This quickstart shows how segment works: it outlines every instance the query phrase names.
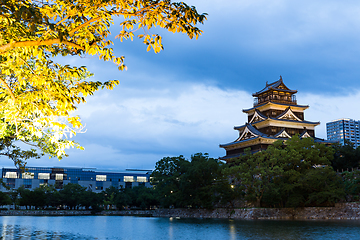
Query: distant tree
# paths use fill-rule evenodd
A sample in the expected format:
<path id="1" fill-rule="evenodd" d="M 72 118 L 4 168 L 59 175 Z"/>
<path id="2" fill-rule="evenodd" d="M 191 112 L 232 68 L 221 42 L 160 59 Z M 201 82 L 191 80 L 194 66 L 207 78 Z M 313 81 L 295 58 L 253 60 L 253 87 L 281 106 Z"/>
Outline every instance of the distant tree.
<path id="1" fill-rule="evenodd" d="M 218 191 L 219 189 L 217 186 L 221 185 L 221 188 L 231 187 L 228 181 L 224 182 L 224 177 L 222 173 L 222 170 L 226 165 L 214 158 L 210 158 L 208 154 L 197 153 L 192 155 L 190 164 L 187 164 L 187 168 L 183 178 L 181 180 L 180 188 L 182 195 L 182 202 L 183 206 L 191 206 L 197 208 L 213 208 L 215 203 L 221 198 Z"/>
<path id="2" fill-rule="evenodd" d="M 0 203 L 1 207 L 3 205 L 8 205 L 12 204 L 11 198 L 10 197 L 7 193 L 3 192 L 0 192 Z"/>
<path id="3" fill-rule="evenodd" d="M 356 148 L 355 150 L 354 145 L 352 142 L 346 140 L 344 145 L 340 144 L 334 144 L 333 147 L 335 149 L 334 158 L 331 162 L 331 164 L 335 171 L 351 171 L 355 169 L 359 168 L 360 156 L 360 147 Z"/>
<path id="4" fill-rule="evenodd" d="M 158 195 L 160 200 L 160 204 L 164 207 L 174 206 L 175 207 L 186 207 L 190 206 L 196 208 L 213 208 L 215 203 L 226 199 L 221 197 L 225 191 L 232 191 L 230 185 L 222 171 L 225 165 L 218 160 L 210 157 L 206 154 L 198 153 L 191 156 L 191 161 L 185 159 L 182 155 L 178 157 L 166 157 L 158 161 L 152 175 L 152 182 Z M 227 197 L 230 201 L 230 195 L 228 193 Z"/>
<path id="5" fill-rule="evenodd" d="M 61 203 L 61 197 L 59 192 L 55 187 L 54 185 L 43 185 L 39 187 L 44 190 L 45 195 L 45 205 L 48 207 L 56 207 L 60 205 Z"/>
<path id="6" fill-rule="evenodd" d="M 71 209 L 75 209 L 75 208 L 79 207 L 80 203 L 81 196 L 86 192 L 86 187 L 83 187 L 78 184 L 69 183 L 65 185 L 62 190 L 59 191 L 62 203 Z"/>
<path id="7" fill-rule="evenodd" d="M 159 205 L 159 201 L 155 191 L 154 188 L 150 188 L 143 186 L 137 186 L 130 189 L 125 189 L 124 192 L 126 194 L 130 197 L 131 201 L 132 202 L 128 204 L 132 207 L 135 207 L 143 209 L 149 209 L 153 206 L 155 206 Z"/>
<path id="8" fill-rule="evenodd" d="M 244 190 L 246 191 L 246 200 L 255 203 L 255 206 L 260 207 L 264 194 L 271 192 L 274 194 L 279 191 L 277 183 L 279 178 L 283 175 L 283 168 L 281 160 L 283 153 L 281 148 L 282 144 L 281 142 L 277 142 L 272 146 L 270 146 L 266 151 L 262 151 L 254 154 L 251 154 L 249 149 L 246 149 L 246 154 L 234 161 L 234 166 L 229 169 L 227 173 L 235 179 L 236 185 L 242 185 Z"/>
<path id="9" fill-rule="evenodd" d="M 102 203 L 102 198 L 101 194 L 97 193 L 94 192 L 90 190 L 87 190 L 83 192 L 82 193 L 80 197 L 79 204 L 84 207 L 85 207 L 86 210 L 92 209 L 93 213 L 103 210 L 99 208 Z"/>
<path id="10" fill-rule="evenodd" d="M 30 195 L 31 199 L 32 206 L 36 207 L 34 208 L 36 209 L 41 208 L 43 209 L 46 205 L 47 204 L 46 199 L 46 193 L 44 189 L 45 188 L 39 187 L 33 190 Z"/>
<path id="11" fill-rule="evenodd" d="M 33 195 L 31 191 L 31 190 L 24 188 L 24 186 L 22 186 L 18 188 L 17 191 L 20 197 L 19 197 L 18 201 L 18 205 L 21 206 L 25 206 L 27 210 L 28 209 L 31 209 L 31 206 L 33 206 L 33 202 L 32 195 Z"/>
<path id="12" fill-rule="evenodd" d="M 17 209 L 18 202 L 19 198 L 19 194 L 17 190 L 13 189 L 12 188 L 9 192 L 9 196 L 13 205 L 14 205 L 15 209 Z"/>
<path id="13" fill-rule="evenodd" d="M 183 206 L 180 204 L 182 197 L 182 193 L 180 188 L 180 184 L 181 180 L 184 176 L 187 169 L 188 169 L 187 165 L 190 163 L 181 155 L 178 157 L 165 157 L 160 160 L 156 163 L 155 169 L 151 175 L 151 182 L 155 187 L 157 193 L 159 197 L 161 205 L 165 207 L 173 206 L 178 207 Z"/>
<path id="14" fill-rule="evenodd" d="M 257 206 L 283 206 L 292 207 L 315 206 L 330 205 L 344 197 L 344 192 L 341 179 L 330 166 L 330 161 L 332 160 L 334 152 L 333 148 L 317 143 L 311 138 L 300 139 L 298 136 L 294 136 L 285 142 L 279 141 L 264 151 L 252 155 L 248 154 L 239 158 L 234 166 L 229 169 L 237 183 L 243 186 L 246 199 L 252 202 Z"/>
<path id="15" fill-rule="evenodd" d="M 350 201 L 359 201 L 360 199 L 360 170 L 355 170 L 357 171 L 352 171 L 350 172 L 346 171 L 342 173 L 341 173 L 344 183 L 345 192 L 347 197 L 347 200 Z"/>
<path id="16" fill-rule="evenodd" d="M 130 196 L 122 190 L 117 193 L 114 200 L 115 205 L 118 210 L 122 210 L 126 207 L 129 206 L 132 202 L 132 200 Z"/>
<path id="17" fill-rule="evenodd" d="M 103 203 L 105 207 L 109 207 L 109 209 L 113 209 L 112 208 L 115 204 L 115 198 L 118 193 L 119 193 L 119 189 L 118 189 L 113 186 L 109 186 L 111 187 L 107 188 L 103 191 L 102 192 L 103 199 Z"/>

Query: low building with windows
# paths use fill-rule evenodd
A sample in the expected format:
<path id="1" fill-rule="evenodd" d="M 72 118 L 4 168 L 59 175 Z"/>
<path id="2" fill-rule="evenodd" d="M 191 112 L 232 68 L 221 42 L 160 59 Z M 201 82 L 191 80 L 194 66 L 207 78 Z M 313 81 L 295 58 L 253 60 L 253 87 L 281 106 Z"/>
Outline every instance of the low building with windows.
<path id="1" fill-rule="evenodd" d="M 360 144 L 360 121 L 357 121 L 352 119 L 342 118 L 344 119 L 339 119 L 326 123 L 327 137 L 328 140 L 336 141 L 344 145 L 345 141 L 346 140 L 347 140 L 354 144 L 354 147 L 357 148 Z"/>
<path id="2" fill-rule="evenodd" d="M 53 185 L 58 189 L 62 189 L 64 185 L 71 183 L 75 183 L 95 192 L 99 192 L 111 186 L 118 188 L 131 188 L 137 186 L 142 186 L 151 187 L 150 182 L 150 178 L 151 170 L 132 170 L 124 172 L 106 172 L 98 171 L 94 168 L 67 168 L 55 167 L 51 168 L 43 167 L 27 167 L 25 171 L 14 168 L 2 168 L 1 176 L 5 184 L 11 188 L 16 189 L 22 186 L 31 190 L 43 185 Z M 0 190 L 3 191 L 7 191 L 8 190 L 1 185 Z"/>

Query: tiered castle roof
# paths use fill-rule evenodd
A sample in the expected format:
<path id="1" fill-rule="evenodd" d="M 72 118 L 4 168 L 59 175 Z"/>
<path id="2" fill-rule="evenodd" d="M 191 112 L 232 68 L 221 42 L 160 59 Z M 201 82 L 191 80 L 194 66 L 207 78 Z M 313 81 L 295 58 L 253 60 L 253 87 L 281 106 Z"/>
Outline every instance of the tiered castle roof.
<path id="1" fill-rule="evenodd" d="M 279 80 L 270 84 L 266 83 L 266 87 L 260 91 L 253 94 L 254 100 L 254 106 L 249 109 L 244 109 L 243 112 L 248 114 L 248 122 L 241 126 L 236 126 L 233 128 L 239 132 L 239 136 L 235 141 L 225 144 L 219 145 L 226 150 L 226 156 L 219 158 L 225 160 L 239 156 L 244 153 L 244 149 L 250 147 L 252 152 L 264 150 L 270 145 L 279 139 L 286 140 L 297 134 L 302 138 L 311 137 L 318 141 L 324 142 L 324 140 L 315 137 L 314 127 L 320 124 L 320 122 L 305 121 L 303 111 L 310 107 L 306 105 L 297 105 L 295 94 L 298 90 L 291 90 L 284 84 L 281 75 Z"/>

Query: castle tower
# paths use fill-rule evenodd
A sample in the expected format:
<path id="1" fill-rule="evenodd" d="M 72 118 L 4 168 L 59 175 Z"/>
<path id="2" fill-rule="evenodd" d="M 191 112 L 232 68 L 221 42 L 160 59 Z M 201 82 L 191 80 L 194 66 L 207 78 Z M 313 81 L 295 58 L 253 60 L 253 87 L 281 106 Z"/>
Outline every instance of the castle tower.
<path id="1" fill-rule="evenodd" d="M 239 136 L 234 142 L 219 145 L 226 150 L 226 156 L 219 158 L 225 160 L 237 157 L 244 153 L 244 149 L 249 148 L 254 153 L 265 149 L 279 139 L 285 140 L 299 133 L 300 138 L 311 137 L 315 139 L 315 133 L 314 128 L 321 122 L 312 122 L 304 120 L 304 111 L 310 106 L 306 105 L 298 105 L 296 99 L 295 95 L 298 91 L 289 89 L 284 83 L 281 76 L 279 80 L 270 84 L 266 83 L 265 88 L 260 91 L 253 94 L 254 100 L 254 104 L 252 108 L 242 110 L 248 115 L 248 122 L 241 126 L 236 126 L 233 128 L 239 132 Z"/>

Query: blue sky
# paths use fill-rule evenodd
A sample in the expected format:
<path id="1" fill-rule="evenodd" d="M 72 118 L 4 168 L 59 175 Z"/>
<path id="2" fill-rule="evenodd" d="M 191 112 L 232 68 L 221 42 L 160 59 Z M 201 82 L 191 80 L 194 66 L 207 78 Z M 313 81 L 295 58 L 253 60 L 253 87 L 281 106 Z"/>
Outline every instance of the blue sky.
<path id="1" fill-rule="evenodd" d="M 87 132 L 76 136 L 75 140 L 85 147 L 85 151 L 69 149 L 70 156 L 60 161 L 46 157 L 28 162 L 30 166 L 95 167 L 99 169 L 122 170 L 129 168 L 153 169 L 156 162 L 163 157 L 183 155 L 188 158 L 194 153 L 205 152 L 216 158 L 225 155 L 225 150 L 219 148 L 219 144 L 231 142 L 237 138 L 237 133 L 232 127 L 246 123 L 246 116 L 241 110 L 252 107 L 253 101 L 251 94 L 262 89 L 267 81 L 272 82 L 278 80 L 280 74 L 289 88 L 298 90 L 297 99 L 299 104 L 311 106 L 305 113 L 305 118 L 310 121 L 320 121 L 321 125 L 316 128 L 316 136 L 326 138 L 325 123 L 340 118 L 360 119 L 359 103 L 360 99 L 360 1 L 328 1 L 245 0 L 191 0 L 186 2 L 197 7 L 198 11 L 208 13 L 208 21 L 199 26 L 205 33 L 197 40 L 191 40 L 182 34 L 173 34 L 160 29 L 151 30 L 162 34 L 165 50 L 157 54 L 146 52 L 146 46 L 138 40 L 122 43 L 115 39 L 115 52 L 119 55 L 124 55 L 128 70 L 120 73 L 114 64 L 100 61 L 96 58 L 64 58 L 64 62 L 75 65 L 86 65 L 95 75 L 94 80 L 118 79 L 121 84 L 111 91 L 103 90 L 88 98 L 88 102 L 79 106 L 77 113 L 86 126 Z M 3 166 L 11 166 L 7 160 L 0 159 Z M 114 25 L 114 35 L 120 30 Z"/>

